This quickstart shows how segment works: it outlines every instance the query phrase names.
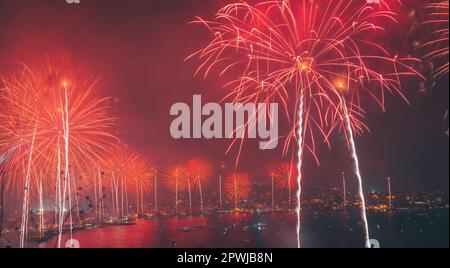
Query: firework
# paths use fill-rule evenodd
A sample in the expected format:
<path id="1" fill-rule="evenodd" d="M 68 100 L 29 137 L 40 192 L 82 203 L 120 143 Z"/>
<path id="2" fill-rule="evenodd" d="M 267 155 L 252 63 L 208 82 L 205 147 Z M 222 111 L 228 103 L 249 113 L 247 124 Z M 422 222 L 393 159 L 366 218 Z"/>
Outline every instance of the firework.
<path id="1" fill-rule="evenodd" d="M 250 180 L 248 175 L 244 173 L 233 173 L 228 176 L 225 182 L 224 187 L 226 194 L 230 200 L 234 200 L 235 204 L 235 209 L 237 210 L 239 206 L 239 201 L 240 201 L 246 198 L 250 195 L 252 189 Z"/>
<path id="2" fill-rule="evenodd" d="M 204 209 L 203 202 L 203 190 L 206 185 L 213 174 L 213 168 L 209 161 L 199 158 L 194 158 L 187 163 L 187 173 L 189 178 L 188 183 L 188 187 L 190 188 L 191 181 L 199 188 L 201 212 L 203 213 Z"/>
<path id="3" fill-rule="evenodd" d="M 271 175 L 273 176 L 274 182 L 275 187 L 276 187 L 282 190 L 288 191 L 288 195 L 289 201 L 288 200 L 289 209 L 289 211 L 291 207 L 292 195 L 292 191 L 296 189 L 297 187 L 297 180 L 296 182 L 297 174 L 297 170 L 296 166 L 290 163 L 281 163 L 270 171 Z"/>
<path id="4" fill-rule="evenodd" d="M 449 54 L 449 1 L 435 1 L 426 5 L 425 8 L 426 16 L 425 21 L 421 24 L 426 28 L 427 32 L 425 36 L 425 40 L 421 46 L 421 49 L 425 52 L 424 59 L 434 64 L 438 64 L 440 66 L 432 71 L 435 78 L 448 74 L 449 70 L 449 61 L 448 63 Z"/>
<path id="5" fill-rule="evenodd" d="M 128 186 L 130 191 L 136 195 L 136 211 L 137 215 L 144 216 L 144 196 L 150 192 L 153 188 L 154 184 L 157 182 L 153 179 L 155 175 L 155 170 L 149 166 L 145 159 L 138 155 L 133 161 L 124 176 L 129 180 Z"/>
<path id="6" fill-rule="evenodd" d="M 354 132 L 351 124 L 350 117 L 346 103 L 344 100 L 343 106 L 344 111 L 345 121 L 350 149 L 350 152 L 354 162 L 354 171 L 357 177 L 358 181 L 358 194 L 361 201 L 361 217 L 363 220 L 364 227 L 365 243 L 366 249 L 371 247 L 370 241 L 368 221 L 367 220 L 366 201 L 364 195 L 362 175 L 361 175 L 358 156 L 354 139 Z"/>
<path id="7" fill-rule="evenodd" d="M 132 164 L 131 169 L 131 173 L 127 174 L 131 179 L 130 188 L 132 192 L 134 191 L 136 195 L 136 209 L 138 216 L 140 213 L 143 217 L 144 213 L 144 195 L 152 191 L 153 187 L 152 186 L 156 185 L 156 181 L 155 176 L 156 172 L 154 168 L 150 166 L 144 158 L 139 155 Z"/>
<path id="8" fill-rule="evenodd" d="M 329 145 L 329 137 L 335 129 L 345 130 L 349 139 L 346 123 L 350 123 L 352 132 L 360 134 L 367 130 L 364 121 L 363 96 L 370 96 L 384 111 L 385 107 L 385 94 L 396 93 L 406 100 L 402 92 L 400 77 L 418 75 L 410 66 L 419 60 L 390 55 L 384 47 L 375 40 L 371 39 L 385 30 L 378 22 L 395 22 L 395 13 L 389 9 L 388 1 L 384 1 L 379 5 L 372 5 L 363 1 L 331 0 L 307 0 L 297 1 L 282 0 L 269 1 L 256 5 L 241 3 L 227 5 L 218 11 L 215 20 L 209 21 L 199 18 L 195 22 L 206 26 L 212 33 L 213 39 L 206 47 L 191 55 L 188 59 L 196 57 L 201 61 L 196 73 L 202 73 L 206 76 L 216 69 L 221 69 L 220 76 L 230 73 L 237 79 L 231 79 L 225 86 L 229 93 L 224 97 L 240 103 L 268 103 L 276 101 L 282 104 L 287 119 L 291 124 L 290 130 L 285 136 L 284 154 L 289 150 L 291 141 L 297 141 L 298 175 L 297 179 L 298 221 L 297 233 L 299 238 L 300 228 L 301 169 L 303 161 L 304 151 L 309 151 L 318 163 L 316 144 L 318 140 Z M 358 84 L 346 106 L 348 117 L 342 108 L 344 100 L 340 87 L 335 84 L 337 80 Z M 348 140 L 349 147 L 353 141 Z M 297 242 L 300 248 L 300 237 Z"/>
<path id="9" fill-rule="evenodd" d="M 47 186 L 56 183 L 59 215 L 59 231 L 61 235 L 65 217 L 66 199 L 71 207 L 71 180 L 70 167 L 82 168 L 87 167 L 89 163 L 96 160 L 101 152 L 107 152 L 111 141 L 115 138 L 109 132 L 115 120 L 108 115 L 108 99 L 94 97 L 95 82 L 82 82 L 81 76 L 73 71 L 68 65 L 53 65 L 49 64 L 36 68 L 29 68 L 24 66 L 18 71 L 2 79 L 4 86 L 0 101 L 5 109 L 0 115 L 3 123 L 0 130 L 0 155 L 15 150 L 5 163 L 5 171 L 8 175 L 7 188 L 18 193 L 23 192 L 23 202 L 21 228 L 21 247 L 25 246 L 27 231 L 30 196 L 32 181 L 40 177 L 46 179 L 38 183 Z M 56 174 L 56 180 L 51 182 L 51 174 Z"/>
<path id="10" fill-rule="evenodd" d="M 155 167 L 155 169 L 153 169 L 154 173 L 154 200 L 155 204 L 154 205 L 154 210 L 156 214 L 158 210 L 158 196 L 157 191 L 158 187 L 158 171 Z"/>
<path id="11" fill-rule="evenodd" d="M 177 165 L 179 166 L 174 166 L 170 167 L 166 173 L 165 180 L 165 184 L 171 191 L 175 192 L 175 202 L 176 214 L 178 214 L 179 195 L 179 191 L 183 191 L 187 188 L 186 171 L 185 167 L 181 166 Z"/>
<path id="12" fill-rule="evenodd" d="M 282 163 L 272 170 L 274 176 L 275 182 L 275 186 L 280 189 L 285 190 L 290 190 L 295 189 L 296 185 L 296 181 L 295 178 L 297 178 L 297 171 L 295 165 L 285 162 L 287 163 Z"/>
<path id="13" fill-rule="evenodd" d="M 116 169 L 114 174 L 113 172 L 113 177 L 116 181 L 115 182 L 115 186 L 116 192 L 115 194 L 117 203 L 116 204 L 116 208 L 118 211 L 121 219 L 128 214 L 128 198 L 128 186 L 129 180 L 127 180 L 126 174 L 129 173 L 129 169 L 134 160 L 137 156 L 133 151 L 129 150 L 127 146 L 125 146 L 118 149 L 119 151 L 113 156 Z"/>
<path id="14" fill-rule="evenodd" d="M 5 108 L 4 112 L 0 115 L 3 122 L 2 127 L 1 149 L 7 151 L 15 148 L 7 164 L 9 176 L 16 179 L 11 179 L 7 184 L 12 190 L 23 172 L 22 165 L 24 160 L 28 159 L 31 151 L 35 151 L 32 166 L 50 174 L 58 162 L 58 155 L 63 158 L 68 158 L 68 164 L 64 163 L 64 173 L 69 172 L 69 165 L 84 169 L 93 161 L 99 159 L 101 154 L 108 151 L 114 138 L 110 131 L 115 120 L 108 115 L 108 98 L 99 99 L 94 96 L 95 83 L 79 82 L 75 74 L 63 67 L 59 68 L 49 65 L 42 68 L 32 69 L 24 67 L 18 72 L 4 78 L 2 82 L 5 86 L 1 101 Z M 71 139 L 66 139 L 67 133 Z M 66 152 L 66 142 L 69 148 Z M 33 146 L 33 150 L 29 150 Z"/>
<path id="15" fill-rule="evenodd" d="M 136 202 L 135 206 L 137 215 L 144 215 L 144 196 L 152 191 L 154 183 L 154 169 L 146 161 L 146 160 L 134 151 L 129 148 L 126 144 L 120 143 L 114 152 L 109 154 L 107 159 L 106 164 L 103 168 L 109 180 L 109 184 L 111 188 L 111 206 L 113 213 L 116 217 L 121 219 L 125 216 L 129 215 L 129 195 L 134 194 L 136 197 Z"/>
<path id="16" fill-rule="evenodd" d="M 344 210 L 347 206 L 347 188 L 346 181 L 345 172 L 342 172 L 342 184 L 343 198 L 343 202 L 342 207 Z"/>
<path id="17" fill-rule="evenodd" d="M 392 212 L 392 191 L 391 184 L 392 178 L 390 177 L 387 178 L 388 185 L 389 205 L 389 211 Z"/>

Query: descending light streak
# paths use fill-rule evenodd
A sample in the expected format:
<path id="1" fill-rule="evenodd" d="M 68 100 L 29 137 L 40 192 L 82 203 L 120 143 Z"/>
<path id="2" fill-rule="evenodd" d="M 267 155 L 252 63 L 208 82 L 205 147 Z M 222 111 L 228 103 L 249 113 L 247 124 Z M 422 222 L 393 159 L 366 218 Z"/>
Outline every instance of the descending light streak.
<path id="1" fill-rule="evenodd" d="M 100 204 L 100 224 L 104 223 L 103 222 L 103 216 L 104 210 L 103 212 L 104 206 L 104 200 L 103 183 L 103 179 L 102 174 L 100 168 L 97 168 L 97 172 L 99 179 L 99 186 Z"/>
<path id="2" fill-rule="evenodd" d="M 362 177 L 360 172 L 359 161 L 356 149 L 353 132 L 353 128 L 352 128 L 349 114 L 345 100 L 343 100 L 344 111 L 346 127 L 348 132 L 350 148 L 352 157 L 354 161 L 354 170 L 358 180 L 358 194 L 361 201 L 361 217 L 363 221 L 364 226 L 365 238 L 365 244 L 366 248 L 371 248 L 370 241 L 369 230 L 366 209 L 366 205 L 364 193 L 363 188 L 363 184 Z"/>
<path id="3" fill-rule="evenodd" d="M 271 204 L 271 208 L 273 211 L 274 207 L 274 176 L 272 172 L 271 177 L 271 186 L 272 190 L 271 195 L 272 200 Z"/>
<path id="4" fill-rule="evenodd" d="M 27 237 L 29 206 L 30 180 L 32 164 L 33 154 L 36 137 L 37 125 L 37 121 L 36 119 L 35 126 L 32 138 L 30 150 L 27 167 L 26 178 L 25 176 L 24 194 L 22 212 L 21 228 L 20 239 L 20 248 L 24 248 L 25 246 L 25 242 Z"/>
<path id="5" fill-rule="evenodd" d="M 392 211 L 392 195 L 391 180 L 393 178 L 389 177 L 387 178 L 388 182 L 388 186 L 389 198 L 389 209 L 391 213 Z"/>
<path id="6" fill-rule="evenodd" d="M 297 226 L 296 230 L 297 238 L 297 247 L 301 249 L 301 240 L 300 236 L 301 228 L 301 209 L 302 177 L 302 172 L 301 172 L 303 157 L 303 119 L 304 108 L 303 89 L 301 95 L 299 102 L 298 121 L 298 128 L 297 132 L 298 140 L 298 162 L 297 167 L 298 171 L 297 182 L 298 186 L 297 195 L 297 206 L 296 210 L 297 216 Z"/>
<path id="7" fill-rule="evenodd" d="M 178 215 L 178 174 L 175 178 L 175 190 L 176 192 L 175 191 L 176 207 L 176 215 Z"/>
<path id="8" fill-rule="evenodd" d="M 188 187 L 189 201 L 190 215 L 192 215 L 192 198 L 191 185 L 190 178 L 188 178 Z"/>
<path id="9" fill-rule="evenodd" d="M 57 248 L 61 248 L 62 234 L 62 232 L 63 224 L 61 215 L 63 211 L 62 205 L 62 201 L 61 174 L 61 153 L 59 141 L 59 137 L 58 136 L 57 143 L 57 176 L 56 181 L 57 179 L 57 196 L 58 216 L 58 231 Z"/>
<path id="10" fill-rule="evenodd" d="M 289 190 L 288 197 L 288 209 L 289 213 L 291 212 L 291 208 L 292 196 L 291 197 L 292 191 L 291 181 L 292 179 L 292 169 L 291 167 L 289 172 L 288 179 L 288 192 Z"/>
<path id="11" fill-rule="evenodd" d="M 235 197 L 235 210 L 239 209 L 238 208 L 238 196 L 237 187 L 236 176 L 237 175 L 233 174 L 234 185 Z"/>
<path id="12" fill-rule="evenodd" d="M 64 181 L 62 199 L 59 201 L 62 203 L 60 206 L 58 242 L 58 248 L 62 247 L 61 246 L 61 242 L 64 224 L 65 220 L 66 206 L 66 198 L 69 186 L 68 184 L 69 176 L 69 123 L 68 100 L 68 93 L 67 82 L 63 80 L 64 96 L 64 102 L 62 112 L 63 137 L 64 145 L 64 175 L 63 179 Z M 72 222 L 70 222 L 70 231 L 72 234 Z M 70 189 L 69 192 L 69 207 L 71 203 L 70 196 Z M 71 209 L 69 208 L 69 212 L 71 216 Z"/>
<path id="13" fill-rule="evenodd" d="M 39 237 L 42 239 L 44 237 L 45 225 L 44 205 L 43 200 L 43 191 L 42 174 L 39 179 L 38 187 L 39 199 Z"/>
<path id="14" fill-rule="evenodd" d="M 155 212 L 156 214 L 158 209 L 158 205 L 157 201 L 158 199 L 157 190 L 157 176 L 158 172 L 156 168 L 154 171 L 155 173 L 154 181 L 155 189 L 154 187 L 155 195 L 154 193 L 155 199 Z"/>
<path id="15" fill-rule="evenodd" d="M 201 212 L 203 215 L 204 211 L 203 197 L 202 184 L 198 175 L 197 174 L 197 178 L 199 187 L 200 197 Z"/>
<path id="16" fill-rule="evenodd" d="M 346 183 L 345 172 L 342 173 L 343 177 L 342 175 L 343 191 L 343 206 L 344 210 L 346 208 L 347 200 L 347 196 Z"/>
<path id="17" fill-rule="evenodd" d="M 116 178 L 115 173 L 116 172 L 112 171 L 111 189 L 112 201 L 111 199 L 112 205 L 112 209 L 114 217 L 115 215 L 115 220 L 118 220 L 119 211 L 118 210 L 119 206 L 118 197 L 118 183 L 116 182 Z"/>
<path id="18" fill-rule="evenodd" d="M 80 209 L 78 197 L 78 193 L 77 186 L 75 180 L 75 174 L 72 168 L 72 177 L 71 175 L 73 187 L 73 191 L 75 198 L 76 205 L 77 211 L 77 213 L 78 225 L 81 226 Z"/>
<path id="19" fill-rule="evenodd" d="M 222 191 L 222 175 L 219 175 L 219 197 L 220 207 L 222 210 L 223 206 Z"/>
<path id="20" fill-rule="evenodd" d="M 72 192 L 70 180 L 72 180 L 69 178 L 73 176 L 74 175 L 69 173 L 67 178 L 66 179 L 65 183 L 67 184 L 68 196 L 68 203 L 69 217 L 69 221 L 70 227 L 69 225 L 70 235 L 70 241 L 73 241 L 73 224 L 72 205 L 72 197 L 71 192 Z"/>
<path id="21" fill-rule="evenodd" d="M 138 215 L 139 217 L 140 212 L 139 207 L 140 199 L 139 195 L 140 197 L 140 192 L 139 188 L 138 179 L 136 175 L 135 176 L 135 182 L 136 198 L 136 215 Z"/>
<path id="22" fill-rule="evenodd" d="M 141 211 L 142 209 L 141 213 L 143 217 L 145 215 L 144 200 L 144 189 L 142 181 L 140 184 L 141 196 Z"/>

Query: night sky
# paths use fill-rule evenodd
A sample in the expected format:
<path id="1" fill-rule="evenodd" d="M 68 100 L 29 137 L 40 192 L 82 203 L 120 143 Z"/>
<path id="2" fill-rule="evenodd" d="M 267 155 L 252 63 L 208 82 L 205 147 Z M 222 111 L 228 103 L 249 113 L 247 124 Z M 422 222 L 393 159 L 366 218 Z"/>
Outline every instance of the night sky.
<path id="1" fill-rule="evenodd" d="M 208 18 L 212 16 L 217 8 L 231 1 L 181 0 L 146 1 L 142 0 L 113 1 L 103 0 L 82 0 L 80 5 L 66 4 L 64 0 L 0 0 L 0 74 L 6 74 L 12 71 L 21 63 L 35 65 L 50 59 L 68 58 L 92 78 L 101 78 L 98 88 L 102 95 L 117 98 L 116 115 L 120 117 L 120 133 L 128 144 L 157 166 L 163 168 L 171 164 L 183 162 L 197 156 L 210 159 L 218 166 L 225 164 L 229 170 L 234 168 L 235 150 L 225 156 L 228 141 L 220 140 L 173 140 L 168 130 L 172 119 L 169 115 L 170 106 L 178 101 L 191 103 L 193 94 L 203 93 L 204 101 L 220 99 L 224 95 L 219 81 L 213 76 L 208 79 L 194 78 L 195 62 L 184 62 L 185 57 L 209 41 L 209 34 L 201 27 L 187 24 L 197 15 Z M 448 126 L 444 121 L 444 115 L 449 106 L 448 77 L 440 81 L 434 90 L 425 95 L 419 95 L 417 83 L 411 83 L 404 89 L 411 102 L 410 107 L 397 96 L 389 96 L 388 112 L 383 113 L 378 109 L 369 109 L 367 117 L 372 133 L 356 139 L 366 191 L 386 191 L 386 176 L 393 176 L 393 186 L 396 191 L 449 191 L 449 144 L 444 132 Z M 317 166 L 310 155 L 306 157 L 304 167 L 304 184 L 308 186 L 339 184 L 341 171 L 350 171 L 351 165 L 343 137 L 335 136 L 332 151 L 324 147 L 319 150 L 321 157 L 321 167 Z M 271 164 L 281 161 L 281 150 L 260 152 L 255 141 L 245 144 L 243 155 L 238 169 L 250 172 L 256 179 L 264 175 Z M 284 160 L 290 160 L 289 154 Z"/>

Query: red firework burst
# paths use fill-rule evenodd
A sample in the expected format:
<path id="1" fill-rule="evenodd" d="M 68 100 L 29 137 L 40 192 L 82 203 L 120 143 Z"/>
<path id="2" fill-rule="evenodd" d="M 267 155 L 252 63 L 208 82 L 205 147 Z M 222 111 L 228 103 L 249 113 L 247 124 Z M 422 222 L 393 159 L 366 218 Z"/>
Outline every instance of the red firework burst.
<path id="1" fill-rule="evenodd" d="M 224 184 L 225 193 L 227 197 L 235 202 L 235 208 L 238 209 L 238 203 L 244 199 L 248 198 L 251 192 L 252 186 L 248 174 L 244 173 L 233 173 L 228 176 Z"/>
<path id="2" fill-rule="evenodd" d="M 296 166 L 290 163 L 281 163 L 270 171 L 270 175 L 273 175 L 276 187 L 282 190 L 292 191 L 297 189 L 297 183 L 296 179 L 298 175 L 297 168 Z"/>
<path id="3" fill-rule="evenodd" d="M 206 26 L 212 34 L 212 41 L 202 49 L 187 58 L 197 57 L 201 62 L 196 73 L 202 73 L 206 76 L 216 69 L 221 69 L 220 75 L 228 78 L 226 98 L 239 103 L 281 103 L 291 127 L 285 137 L 284 154 L 289 150 L 291 141 L 297 140 L 298 175 L 297 180 L 298 247 L 300 247 L 300 226 L 301 168 L 305 148 L 320 162 L 315 150 L 318 138 L 329 145 L 329 137 L 333 131 L 344 131 L 349 148 L 355 161 L 355 170 L 358 175 L 360 194 L 363 204 L 362 215 L 365 225 L 365 234 L 366 247 L 370 246 L 362 183 L 353 135 L 362 133 L 368 129 L 364 122 L 365 118 L 364 106 L 372 104 L 365 100 L 367 96 L 371 98 L 384 110 L 386 93 L 395 93 L 407 100 L 402 91 L 401 78 L 420 75 L 410 66 L 420 61 L 414 58 L 402 58 L 396 55 L 391 55 L 379 40 L 378 36 L 386 30 L 382 27 L 387 21 L 396 22 L 396 15 L 389 7 L 389 1 L 384 1 L 377 6 L 366 1 L 346 0 L 273 0 L 254 5 L 246 3 L 229 4 L 219 10 L 214 20 L 208 21 L 198 17 L 196 22 Z M 242 139 L 237 161 L 238 162 L 244 140 Z"/>
<path id="4" fill-rule="evenodd" d="M 294 139 L 301 140 L 301 147 L 307 148 L 318 159 L 316 153 L 316 141 L 321 135 L 321 140 L 328 142 L 329 134 L 338 127 L 337 121 L 344 121 L 342 106 L 344 96 L 336 81 L 353 85 L 347 100 L 351 123 L 354 131 L 361 135 L 367 128 L 364 122 L 365 117 L 363 108 L 367 103 L 362 102 L 366 95 L 372 97 L 384 110 L 386 93 L 398 93 L 403 99 L 400 77 L 419 75 L 409 66 L 419 60 L 392 55 L 374 38 L 385 30 L 380 22 L 395 21 L 396 13 L 361 1 L 328 0 L 298 1 L 281 0 L 279 1 L 268 1 L 255 5 L 240 3 L 227 5 L 218 11 L 215 20 L 209 21 L 200 18 L 195 22 L 205 25 L 213 35 L 213 40 L 204 48 L 193 54 L 189 58 L 197 57 L 202 61 L 196 73 L 204 72 L 205 77 L 215 69 L 221 69 L 220 75 L 239 73 L 236 79 L 231 78 L 226 87 L 229 93 L 225 96 L 236 102 L 261 102 L 266 103 L 277 101 L 282 104 L 287 118 L 291 123 L 291 129 L 286 135 L 285 154 L 290 147 L 289 143 Z M 389 1 L 383 1 L 381 7 L 388 7 Z M 302 131 L 297 131 L 300 124 Z"/>
<path id="5" fill-rule="evenodd" d="M 180 165 L 177 165 L 170 167 L 167 171 L 165 175 L 165 180 L 164 180 L 166 187 L 170 190 L 174 192 L 175 192 L 177 188 L 178 190 L 182 191 L 187 189 L 187 173 L 186 168 Z"/>
<path id="6" fill-rule="evenodd" d="M 207 185 L 210 179 L 213 174 L 213 168 L 210 162 L 204 159 L 198 158 L 194 158 L 188 162 L 186 166 L 187 170 L 188 181 L 189 187 L 192 183 L 198 187 L 200 195 L 200 201 L 201 211 L 203 212 L 204 208 L 203 203 L 203 195 L 204 189 Z"/>
<path id="7" fill-rule="evenodd" d="M 91 163 L 101 159 L 101 155 L 106 153 L 112 148 L 112 144 L 115 140 L 112 130 L 115 119 L 109 116 L 109 98 L 96 98 L 95 89 L 96 82 L 83 81 L 79 74 L 73 71 L 67 64 L 57 65 L 48 64 L 37 68 L 29 68 L 24 66 L 18 71 L 2 79 L 4 86 L 0 101 L 4 109 L 0 115 L 2 122 L 0 129 L 0 155 L 10 153 L 9 160 L 5 162 L 9 178 L 7 185 L 12 188 L 16 185 L 24 185 L 18 181 L 26 177 L 26 172 L 31 172 L 31 177 L 35 177 L 42 172 L 47 180 L 52 180 L 57 169 L 68 173 L 69 165 L 76 170 L 86 170 Z"/>

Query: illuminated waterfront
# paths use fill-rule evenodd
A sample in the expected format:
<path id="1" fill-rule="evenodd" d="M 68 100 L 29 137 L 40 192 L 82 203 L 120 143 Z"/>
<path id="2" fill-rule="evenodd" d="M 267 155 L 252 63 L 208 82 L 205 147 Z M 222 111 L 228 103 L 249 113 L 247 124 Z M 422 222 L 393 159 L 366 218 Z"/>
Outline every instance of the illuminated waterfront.
<path id="1" fill-rule="evenodd" d="M 157 247 L 170 248 L 174 247 L 187 248 L 254 248 L 283 248 L 296 246 L 295 228 L 296 220 L 295 214 L 276 213 L 278 214 L 235 214 L 205 217 L 161 218 L 150 220 L 138 220 L 135 225 L 125 226 L 113 226 L 92 229 L 74 233 L 74 238 L 78 240 L 82 248 L 121 248 L 125 247 L 138 248 L 152 248 Z M 426 212 L 417 212 L 388 214 L 384 213 L 370 213 L 368 218 L 372 221 L 371 230 L 371 237 L 380 241 L 382 247 L 448 247 L 449 243 L 448 222 L 448 209 L 442 209 Z M 360 247 L 363 242 L 361 236 L 361 223 L 354 222 L 355 215 L 337 213 L 326 215 L 307 213 L 302 235 L 305 247 Z M 54 239 L 41 244 L 40 247 L 54 247 Z M 69 240 L 69 235 L 65 235 L 63 241 Z"/>

